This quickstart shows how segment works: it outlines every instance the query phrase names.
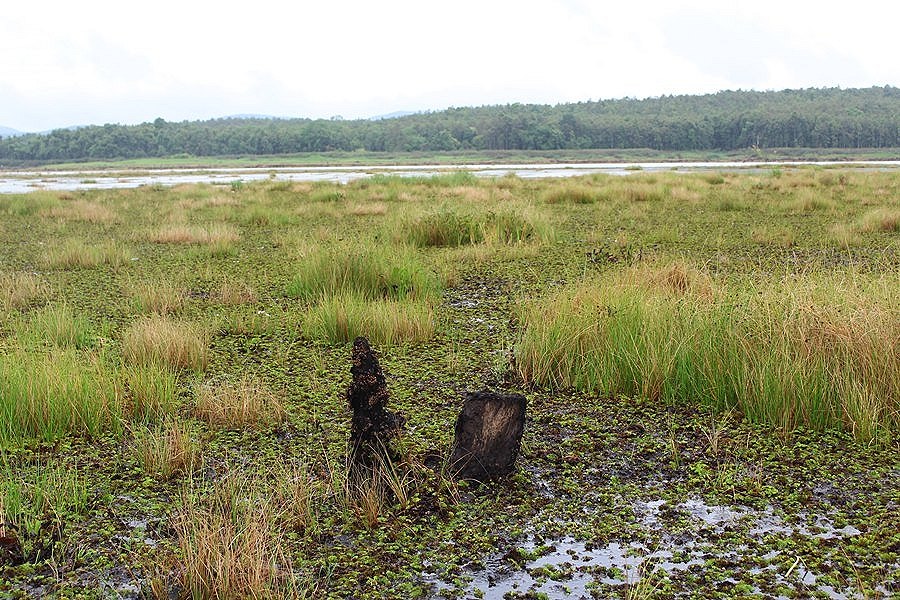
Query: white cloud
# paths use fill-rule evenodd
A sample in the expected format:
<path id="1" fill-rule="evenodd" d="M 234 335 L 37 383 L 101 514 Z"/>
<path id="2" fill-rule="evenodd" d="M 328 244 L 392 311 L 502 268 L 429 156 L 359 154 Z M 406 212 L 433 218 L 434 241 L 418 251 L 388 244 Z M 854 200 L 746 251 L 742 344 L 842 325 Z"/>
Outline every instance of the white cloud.
<path id="1" fill-rule="evenodd" d="M 375 3 L 352 0 L 287 3 L 265 0 L 250 3 L 159 0 L 154 5 L 85 0 L 78 2 L 15 3 L 2 9 L 0 28 L 0 125 L 30 130 L 89 123 L 146 121 L 161 116 L 172 121 L 250 112 L 290 116 L 328 117 L 337 113 L 349 118 L 405 110 L 513 102 L 561 102 L 614 97 L 709 92 L 725 88 L 763 89 L 841 85 L 845 87 L 900 83 L 899 45 L 893 30 L 900 10 L 887 3 L 862 0 L 852 6 L 764 0 L 725 3 L 714 1 L 601 3 L 588 0 L 549 2 L 464 0 L 442 4 L 407 0 Z"/>

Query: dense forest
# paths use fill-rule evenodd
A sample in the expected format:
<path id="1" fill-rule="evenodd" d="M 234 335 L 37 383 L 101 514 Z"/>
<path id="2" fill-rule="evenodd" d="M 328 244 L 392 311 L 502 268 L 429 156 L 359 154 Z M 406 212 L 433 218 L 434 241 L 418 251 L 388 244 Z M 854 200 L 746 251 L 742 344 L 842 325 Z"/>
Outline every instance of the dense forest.
<path id="1" fill-rule="evenodd" d="M 877 148 L 900 147 L 900 88 L 887 86 L 862 89 L 811 89 L 770 92 L 728 91 L 706 95 L 594 101 L 551 106 L 516 104 L 453 109 L 380 120 L 243 119 L 233 118 L 178 123 L 161 120 L 131 126 L 115 125 L 92 126 L 0 139 L 0 162 L 37 161 L 41 162 L 177 156 L 215 156 L 266 155 L 335 151 L 403 152 L 412 151 L 608 149 L 641 148 L 676 151 L 784 148 Z"/>

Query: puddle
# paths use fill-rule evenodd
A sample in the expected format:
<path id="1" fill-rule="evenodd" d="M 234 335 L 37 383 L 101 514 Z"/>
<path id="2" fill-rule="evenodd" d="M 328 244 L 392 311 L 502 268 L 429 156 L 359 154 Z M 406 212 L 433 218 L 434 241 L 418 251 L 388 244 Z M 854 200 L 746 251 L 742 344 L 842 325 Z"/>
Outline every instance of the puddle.
<path id="1" fill-rule="evenodd" d="M 785 558 L 780 550 L 754 555 L 764 537 L 773 535 L 789 538 L 797 536 L 822 539 L 847 538 L 862 533 L 850 524 L 839 528 L 825 515 L 798 514 L 798 525 L 787 524 L 771 505 L 760 511 L 746 507 L 709 504 L 698 498 L 689 498 L 673 506 L 660 499 L 641 500 L 633 504 L 634 517 L 649 531 L 659 534 L 660 542 L 653 547 L 641 542 L 619 540 L 599 545 L 569 537 L 547 540 L 532 536 L 510 549 L 468 567 L 465 572 L 471 578 L 462 595 L 466 598 L 498 599 L 521 597 L 545 597 L 549 599 L 606 597 L 623 593 L 623 586 L 652 586 L 663 579 L 702 575 L 708 569 L 725 570 L 726 578 L 720 584 L 736 585 L 745 573 L 765 582 L 768 590 L 781 587 L 802 595 L 816 595 L 835 599 L 854 598 L 853 592 L 837 590 L 796 556 Z M 432 586 L 433 594 L 456 593 L 455 588 L 434 573 L 422 578 Z M 740 531 L 745 542 L 731 543 L 725 550 L 717 543 L 719 535 L 725 530 Z M 676 536 L 667 527 L 672 519 L 682 527 Z M 753 594 L 766 595 L 770 593 L 753 585 Z"/>

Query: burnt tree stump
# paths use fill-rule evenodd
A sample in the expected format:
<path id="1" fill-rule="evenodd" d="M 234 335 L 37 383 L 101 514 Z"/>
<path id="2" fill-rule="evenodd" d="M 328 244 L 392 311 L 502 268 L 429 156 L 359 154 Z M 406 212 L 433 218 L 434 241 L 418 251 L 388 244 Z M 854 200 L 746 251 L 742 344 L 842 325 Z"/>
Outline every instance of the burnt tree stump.
<path id="1" fill-rule="evenodd" d="M 513 471 L 515 460 L 519 451 L 525 422 L 526 398 L 518 394 L 500 394 L 488 391 L 467 392 L 462 410 L 457 419 L 455 427 L 455 437 L 450 459 L 451 472 L 458 478 L 478 480 L 482 482 L 500 477 Z"/>
<path id="2" fill-rule="evenodd" d="M 365 337 L 357 337 L 353 343 L 351 372 L 352 380 L 347 391 L 347 399 L 353 412 L 350 437 L 350 447 L 351 465 L 372 467 L 376 455 L 389 459 L 396 458 L 390 446 L 390 440 L 400 432 L 405 422 L 404 416 L 385 410 L 389 395 L 385 378 L 376 356 Z"/>

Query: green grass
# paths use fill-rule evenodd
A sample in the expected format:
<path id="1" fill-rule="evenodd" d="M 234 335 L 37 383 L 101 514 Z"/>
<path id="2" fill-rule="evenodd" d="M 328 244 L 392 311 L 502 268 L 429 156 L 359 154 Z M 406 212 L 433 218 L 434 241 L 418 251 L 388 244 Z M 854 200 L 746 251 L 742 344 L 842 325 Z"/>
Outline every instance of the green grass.
<path id="1" fill-rule="evenodd" d="M 431 271 L 418 256 L 404 248 L 363 244 L 359 246 L 342 245 L 322 248 L 305 257 L 297 266 L 296 273 L 286 290 L 290 297 L 306 300 L 333 297 L 339 295 L 351 295 L 366 299 L 422 299 L 434 297 L 441 291 L 441 281 L 437 274 Z"/>
<path id="2" fill-rule="evenodd" d="M 19 343 L 33 349 L 49 345 L 64 348 L 87 348 L 95 342 L 95 335 L 88 320 L 83 315 L 75 315 L 71 307 L 65 303 L 58 303 L 49 305 L 30 313 L 27 319 L 23 319 L 18 326 L 17 337 Z"/>
<path id="3" fill-rule="evenodd" d="M 891 437 L 900 423 L 900 314 L 890 308 L 900 306 L 900 280 L 896 276 L 824 278 L 820 276 L 717 283 L 720 289 L 701 273 L 677 264 L 656 271 L 642 268 L 568 288 L 527 306 L 521 315 L 526 327 L 516 351 L 516 363 L 524 380 L 540 384 L 581 389 L 626 396 L 638 396 L 666 402 L 688 401 L 711 404 L 719 409 L 737 407 L 753 422 L 768 423 L 787 433 L 800 425 L 817 429 L 846 428 L 862 441 Z"/>
<path id="4" fill-rule="evenodd" d="M 39 463 L 27 469 L 15 470 L 3 455 L 0 459 L 0 539 L 16 539 L 16 552 L 24 562 L 37 562 L 51 556 L 56 551 L 54 540 L 62 538 L 66 521 L 85 512 L 89 503 L 88 490 L 85 479 L 78 470 L 63 466 Z"/>
<path id="5" fill-rule="evenodd" d="M 398 229 L 408 243 L 420 247 L 451 247 L 484 243 L 495 244 L 517 244 L 545 239 L 549 232 L 546 223 L 531 219 L 518 212 L 511 210 L 468 212 L 450 209 L 445 209 L 438 212 L 427 214 L 411 221 L 404 222 Z"/>
<path id="6" fill-rule="evenodd" d="M 129 404 L 130 418 L 140 421 L 147 421 L 160 420 L 174 414 L 178 405 L 177 393 L 178 385 L 178 374 L 172 367 L 149 360 L 146 364 L 125 368 L 123 378 Z"/>
<path id="7" fill-rule="evenodd" d="M 80 356 L 71 350 L 57 351 L 38 355 L 22 352 L 0 355 L 0 443 L 7 444 L 32 439 L 51 441 L 70 434 L 97 435 L 107 430 L 119 430 L 122 418 L 122 403 L 114 376 L 99 360 Z"/>
<path id="8" fill-rule="evenodd" d="M 375 344 L 387 346 L 403 343 L 414 343 L 426 341 L 434 335 L 436 325 L 433 307 L 429 303 L 404 299 L 398 300 L 388 299 L 367 301 L 353 295 L 336 295 L 322 300 L 310 308 L 306 314 L 302 324 L 303 335 L 308 339 L 325 341 L 334 344 L 341 344 L 353 341 L 357 336 L 365 336 Z"/>

